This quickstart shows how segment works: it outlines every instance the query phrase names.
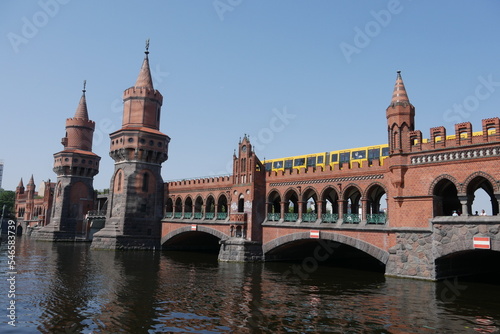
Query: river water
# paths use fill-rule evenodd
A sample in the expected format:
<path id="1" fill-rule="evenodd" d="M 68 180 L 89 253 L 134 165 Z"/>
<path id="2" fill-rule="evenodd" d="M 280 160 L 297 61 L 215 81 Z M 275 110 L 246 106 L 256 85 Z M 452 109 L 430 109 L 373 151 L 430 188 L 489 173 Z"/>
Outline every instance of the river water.
<path id="1" fill-rule="evenodd" d="M 390 278 L 381 274 L 330 267 L 319 267 L 301 275 L 289 275 L 291 263 L 219 263 L 215 254 L 175 252 L 122 252 L 89 250 L 89 244 L 70 244 L 39 242 L 23 237 L 16 239 L 15 275 L 8 266 L 7 244 L 4 240 L 0 246 L 0 317 L 0 333 L 304 333 L 500 333 L 500 285 L 463 282 L 452 279 L 437 283 L 417 280 Z M 8 324 L 9 306 L 15 300 L 15 327 Z M 8 293 L 14 289 L 15 298 Z"/>

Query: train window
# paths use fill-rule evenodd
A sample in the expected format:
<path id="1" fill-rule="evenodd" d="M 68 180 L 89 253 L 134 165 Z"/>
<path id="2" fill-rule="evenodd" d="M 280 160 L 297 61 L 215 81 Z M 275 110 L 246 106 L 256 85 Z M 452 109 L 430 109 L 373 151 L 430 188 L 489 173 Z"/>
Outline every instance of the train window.
<path id="1" fill-rule="evenodd" d="M 332 162 L 337 162 L 338 160 L 338 154 L 331 154 L 330 159 L 331 157 L 331 162 L 334 163 Z"/>
<path id="2" fill-rule="evenodd" d="M 289 159 L 290 160 L 285 160 L 285 169 L 291 169 L 293 166 L 293 160 Z"/>
<path id="3" fill-rule="evenodd" d="M 382 156 L 389 156 L 389 147 L 383 147 L 382 150 Z"/>
<path id="4" fill-rule="evenodd" d="M 323 164 L 324 162 L 324 156 L 318 156 L 317 159 L 317 163 L 319 164 Z"/>
<path id="5" fill-rule="evenodd" d="M 265 170 L 267 171 L 271 171 L 272 169 L 272 163 L 268 162 L 269 163 L 265 163 Z"/>
<path id="6" fill-rule="evenodd" d="M 275 161 L 273 164 L 273 168 L 277 169 L 282 168 L 283 168 L 283 161 Z"/>
<path id="7" fill-rule="evenodd" d="M 372 160 L 373 159 L 378 159 L 380 156 L 380 149 L 378 148 L 374 148 L 376 149 L 369 149 L 368 152 L 368 159 Z"/>
<path id="8" fill-rule="evenodd" d="M 366 150 L 359 150 L 357 151 L 353 151 L 352 154 L 352 159 L 365 159 L 366 157 Z"/>
<path id="9" fill-rule="evenodd" d="M 316 166 L 316 157 L 308 157 L 307 160 L 307 165 L 308 167 L 312 167 Z"/>
<path id="10" fill-rule="evenodd" d="M 303 158 L 298 158 L 300 159 L 295 159 L 294 162 L 294 166 L 303 166 L 305 163 L 305 159 Z"/>
<path id="11" fill-rule="evenodd" d="M 341 163 L 345 162 L 349 162 L 350 160 L 350 152 L 346 152 L 344 153 L 340 153 L 340 161 Z"/>

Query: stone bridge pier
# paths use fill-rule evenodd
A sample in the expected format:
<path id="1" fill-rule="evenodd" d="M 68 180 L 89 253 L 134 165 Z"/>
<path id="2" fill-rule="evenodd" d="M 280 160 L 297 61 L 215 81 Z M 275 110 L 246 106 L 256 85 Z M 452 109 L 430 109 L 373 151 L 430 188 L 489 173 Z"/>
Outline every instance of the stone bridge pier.
<path id="1" fill-rule="evenodd" d="M 499 270 L 500 260 L 500 216 L 461 216 L 459 217 L 436 217 L 430 220 L 431 229 L 427 231 L 409 230 L 405 232 L 398 232 L 396 238 L 397 244 L 389 249 L 389 259 L 386 266 L 386 275 L 391 276 L 437 280 L 453 276 L 459 276 L 481 274 L 485 274 Z"/>

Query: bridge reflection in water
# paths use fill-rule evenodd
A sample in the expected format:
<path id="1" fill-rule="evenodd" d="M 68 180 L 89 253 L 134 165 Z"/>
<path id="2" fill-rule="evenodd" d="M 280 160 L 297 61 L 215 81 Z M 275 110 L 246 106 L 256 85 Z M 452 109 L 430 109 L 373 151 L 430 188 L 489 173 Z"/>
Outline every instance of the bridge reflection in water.
<path id="1" fill-rule="evenodd" d="M 391 333 L 474 332 L 473 328 L 485 332 L 496 332 L 500 326 L 500 290 L 498 286 L 458 281 L 452 278 L 438 283 L 385 277 L 381 274 L 324 266 L 311 266 L 312 261 L 259 263 L 219 263 L 215 255 L 183 252 L 119 252 L 90 250 L 88 245 L 35 242 L 26 237 L 17 240 L 17 306 L 18 326 L 10 329 L 4 321 L 0 326 L 1 333 L 29 333 L 33 332 L 50 333 L 115 333 L 120 332 L 133 333 L 186 332 L 196 333 L 315 332 L 360 333 L 365 332 Z M 0 280 L 0 291 L 7 291 L 7 280 Z M 6 256 L 6 244 L 1 243 L 0 254 Z M 1 261 L 1 270 L 7 273 L 6 262 Z M 2 310 L 7 306 L 4 297 L 0 302 Z"/>

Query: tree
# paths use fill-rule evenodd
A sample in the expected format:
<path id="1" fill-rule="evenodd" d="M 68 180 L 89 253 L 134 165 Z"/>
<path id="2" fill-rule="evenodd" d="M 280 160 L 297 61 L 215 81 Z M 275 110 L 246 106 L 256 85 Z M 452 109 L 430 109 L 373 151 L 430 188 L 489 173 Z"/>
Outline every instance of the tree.
<path id="1" fill-rule="evenodd" d="M 5 204 L 4 218 L 9 219 L 15 219 L 14 205 L 15 201 L 15 192 L 6 190 L 0 189 L 0 214 L 1 216 L 1 211 Z"/>

